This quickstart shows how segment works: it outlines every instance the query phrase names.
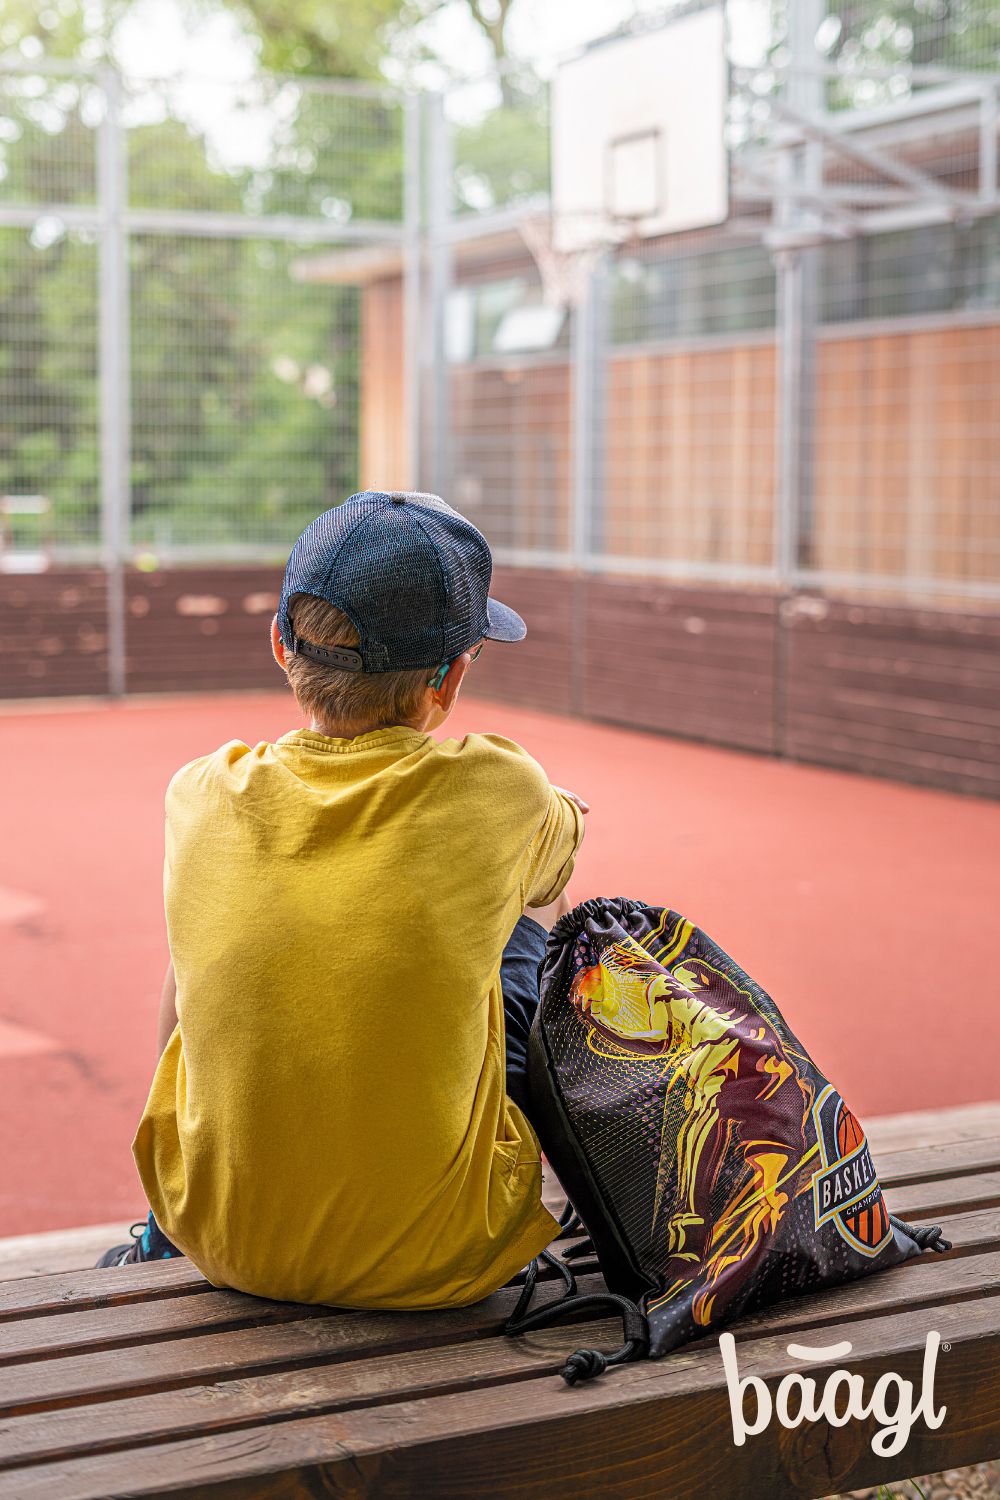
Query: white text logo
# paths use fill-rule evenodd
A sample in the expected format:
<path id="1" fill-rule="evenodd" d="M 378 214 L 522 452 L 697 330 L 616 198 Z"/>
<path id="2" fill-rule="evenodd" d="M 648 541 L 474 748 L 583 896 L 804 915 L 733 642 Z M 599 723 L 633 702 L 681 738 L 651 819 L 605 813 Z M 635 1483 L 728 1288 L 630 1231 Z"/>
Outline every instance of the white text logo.
<path id="1" fill-rule="evenodd" d="M 731 1407 L 734 1443 L 738 1446 L 766 1429 L 775 1414 L 780 1424 L 790 1430 L 805 1421 L 824 1420 L 835 1428 L 872 1415 L 880 1427 L 870 1444 L 878 1456 L 890 1457 L 902 1452 L 918 1416 L 933 1430 L 941 1426 L 948 1407 L 935 1410 L 933 1389 L 937 1355 L 941 1342 L 939 1333 L 931 1330 L 926 1339 L 920 1395 L 915 1403 L 913 1383 L 890 1370 L 879 1377 L 868 1397 L 865 1391 L 863 1375 L 842 1369 L 831 1371 L 820 1394 L 814 1377 L 793 1372 L 782 1377 L 773 1399 L 765 1381 L 756 1375 L 739 1376 L 733 1334 L 721 1333 L 719 1340 Z M 844 1358 L 852 1352 L 852 1343 L 846 1341 L 829 1346 L 815 1347 L 792 1343 L 787 1346 L 788 1355 L 801 1362 L 825 1363 Z M 745 1397 L 752 1390 L 757 1410 L 751 1422 L 746 1419 Z"/>

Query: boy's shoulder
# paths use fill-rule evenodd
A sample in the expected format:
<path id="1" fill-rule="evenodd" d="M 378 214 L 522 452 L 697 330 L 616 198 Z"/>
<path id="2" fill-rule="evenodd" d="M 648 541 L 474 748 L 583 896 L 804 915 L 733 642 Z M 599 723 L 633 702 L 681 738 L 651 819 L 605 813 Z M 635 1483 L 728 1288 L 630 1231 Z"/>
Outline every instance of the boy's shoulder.
<path id="1" fill-rule="evenodd" d="M 233 740 L 225 743 L 214 750 L 185 763 L 172 775 L 167 787 L 167 798 L 204 783 L 223 772 L 231 771 L 247 756 L 257 756 L 271 747 L 263 743 L 252 748 L 240 740 Z"/>
<path id="2" fill-rule="evenodd" d="M 441 753 L 461 759 L 465 764 L 498 776 L 509 776 L 512 780 L 540 787 L 547 796 L 549 784 L 545 770 L 531 754 L 515 741 L 498 734 L 487 732 L 472 732 L 459 739 L 439 741 L 438 748 Z"/>
<path id="3" fill-rule="evenodd" d="M 456 784 L 474 795 L 485 795 L 496 808 L 508 815 L 517 807 L 519 818 L 540 825 L 548 810 L 551 796 L 550 780 L 541 764 L 516 741 L 495 733 L 475 732 L 461 738 L 441 741 L 436 747 L 441 757 L 451 758 L 456 766 L 461 766 L 465 774 Z"/>

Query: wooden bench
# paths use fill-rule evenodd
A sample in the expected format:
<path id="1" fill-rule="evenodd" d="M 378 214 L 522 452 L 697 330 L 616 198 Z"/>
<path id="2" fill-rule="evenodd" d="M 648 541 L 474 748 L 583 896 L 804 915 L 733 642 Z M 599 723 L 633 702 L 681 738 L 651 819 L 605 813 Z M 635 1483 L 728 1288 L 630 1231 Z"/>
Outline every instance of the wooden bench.
<path id="1" fill-rule="evenodd" d="M 186 1260 L 110 1270 L 70 1269 L 0 1281 L 0 1497 L 6 1500 L 154 1495 L 452 1497 L 640 1497 L 819 1496 L 1000 1456 L 1000 1106 L 875 1123 L 869 1133 L 891 1207 L 910 1220 L 941 1223 L 955 1248 L 859 1283 L 787 1304 L 734 1325 L 740 1373 L 763 1376 L 771 1388 L 796 1364 L 785 1348 L 790 1339 L 822 1346 L 849 1340 L 853 1351 L 834 1364 L 864 1376 L 867 1391 L 882 1372 L 895 1370 L 919 1388 L 926 1333 L 934 1328 L 943 1338 L 934 1396 L 948 1411 L 937 1431 L 919 1419 L 901 1456 L 878 1459 L 870 1449 L 871 1421 L 769 1428 L 736 1449 L 718 1342 L 713 1338 L 657 1362 L 636 1363 L 572 1390 L 556 1375 L 569 1349 L 617 1342 L 620 1325 L 602 1322 L 554 1329 L 516 1340 L 497 1333 L 515 1298 L 506 1290 L 473 1308 L 441 1314 L 376 1314 L 278 1304 L 211 1288 Z M 0 1246 L 0 1274 L 45 1265 L 42 1240 Z M 72 1238 L 54 1236 L 53 1255 L 64 1266 Z M 597 1285 L 596 1266 L 582 1265 L 581 1291 Z M 547 1280 L 542 1295 L 557 1296 L 560 1284 Z"/>

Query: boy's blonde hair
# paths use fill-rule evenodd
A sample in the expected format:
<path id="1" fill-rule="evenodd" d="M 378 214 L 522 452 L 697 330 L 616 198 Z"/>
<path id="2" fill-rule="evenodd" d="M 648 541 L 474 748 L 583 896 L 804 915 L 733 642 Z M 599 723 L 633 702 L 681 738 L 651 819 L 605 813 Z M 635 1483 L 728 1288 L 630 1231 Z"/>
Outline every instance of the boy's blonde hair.
<path id="1" fill-rule="evenodd" d="M 374 673 L 354 672 L 318 663 L 306 657 L 286 652 L 285 665 L 289 681 L 299 705 L 323 725 L 374 728 L 411 723 L 420 713 L 431 672 L 428 668 Z M 321 646 L 358 646 L 360 636 L 344 612 L 320 598 L 306 594 L 296 594 L 289 600 L 289 616 L 295 635 Z"/>

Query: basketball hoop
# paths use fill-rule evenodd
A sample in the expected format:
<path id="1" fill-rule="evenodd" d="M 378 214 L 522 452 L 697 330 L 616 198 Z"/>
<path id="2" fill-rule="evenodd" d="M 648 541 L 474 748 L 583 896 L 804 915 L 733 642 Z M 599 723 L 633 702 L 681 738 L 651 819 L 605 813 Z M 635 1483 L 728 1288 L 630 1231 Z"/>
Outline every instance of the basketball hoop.
<path id="1" fill-rule="evenodd" d="M 609 244 L 654 239 L 720 224 L 729 214 L 729 167 L 726 125 L 728 94 L 725 6 L 717 2 L 670 17 L 656 28 L 614 35 L 560 64 L 552 78 L 550 143 L 552 231 L 536 255 L 546 286 L 562 299 L 576 299 L 595 260 Z"/>
<path id="2" fill-rule="evenodd" d="M 545 305 L 566 309 L 577 307 L 584 298 L 594 268 L 613 242 L 598 243 L 574 250 L 563 250 L 556 247 L 553 238 L 553 221 L 548 215 L 522 221 L 519 227 L 523 239 L 538 269 L 542 284 Z"/>

